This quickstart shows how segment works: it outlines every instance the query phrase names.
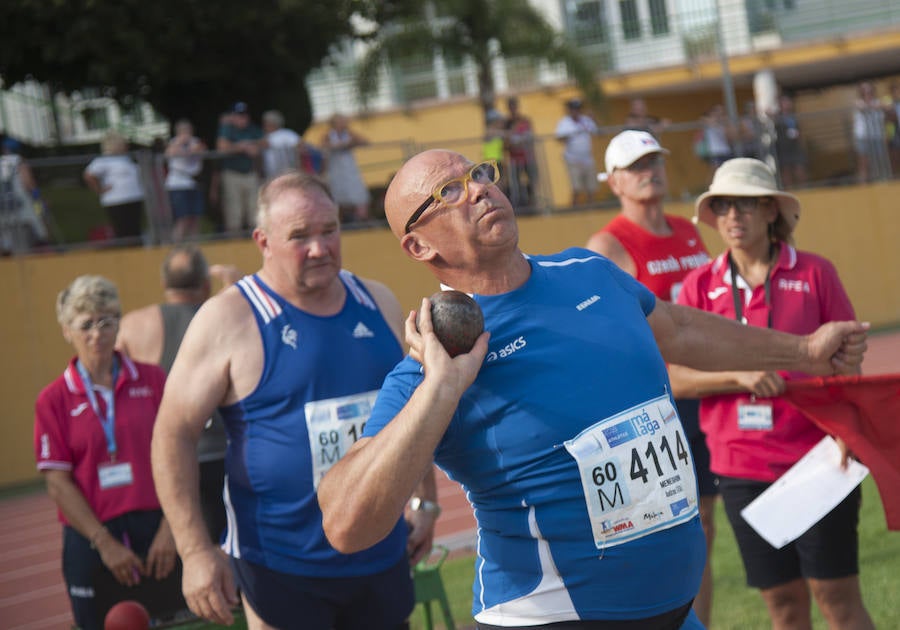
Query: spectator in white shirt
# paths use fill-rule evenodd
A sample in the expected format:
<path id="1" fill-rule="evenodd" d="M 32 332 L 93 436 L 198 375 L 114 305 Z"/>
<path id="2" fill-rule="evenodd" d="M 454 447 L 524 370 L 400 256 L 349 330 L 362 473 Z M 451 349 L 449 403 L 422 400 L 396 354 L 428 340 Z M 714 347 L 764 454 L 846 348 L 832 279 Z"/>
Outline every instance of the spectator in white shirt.
<path id="1" fill-rule="evenodd" d="M 95 158 L 88 165 L 83 174 L 83 178 L 88 187 L 100 196 L 100 203 L 106 210 L 115 238 L 139 238 L 141 234 L 144 194 L 137 165 L 128 154 L 128 144 L 125 138 L 115 131 L 111 131 L 106 134 L 101 144 L 102 155 Z"/>
<path id="2" fill-rule="evenodd" d="M 301 137 L 294 131 L 284 127 L 284 118 L 280 111 L 270 110 L 264 113 L 262 117 L 262 125 L 265 136 L 262 142 L 263 150 L 263 165 L 265 179 L 269 180 L 289 170 L 297 170 L 300 162 L 299 156 L 303 143 Z"/>
<path id="3" fill-rule="evenodd" d="M 566 102 L 567 114 L 557 124 L 555 135 L 558 141 L 564 143 L 565 147 L 563 155 L 569 175 L 572 189 L 572 206 L 592 201 L 598 188 L 596 176 L 597 170 L 593 152 L 593 137 L 600 130 L 592 118 L 582 113 L 582 103 L 580 99 L 574 98 Z"/>
<path id="4" fill-rule="evenodd" d="M 168 192 L 172 211 L 173 225 L 172 239 L 177 243 L 198 234 L 200 219 L 205 211 L 204 193 L 198 186 L 196 179 L 203 167 L 203 155 L 207 150 L 205 143 L 194 135 L 193 123 L 183 118 L 175 123 L 175 136 L 169 141 L 165 153 L 167 160 L 168 170 L 164 186 Z"/>

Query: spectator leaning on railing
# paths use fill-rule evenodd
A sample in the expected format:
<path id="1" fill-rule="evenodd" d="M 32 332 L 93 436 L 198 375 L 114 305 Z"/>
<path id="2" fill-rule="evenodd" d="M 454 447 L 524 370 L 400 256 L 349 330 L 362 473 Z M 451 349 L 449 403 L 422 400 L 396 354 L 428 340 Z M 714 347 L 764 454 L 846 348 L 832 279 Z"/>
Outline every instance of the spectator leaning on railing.
<path id="1" fill-rule="evenodd" d="M 175 135 L 169 142 L 165 150 L 168 169 L 164 187 L 168 191 L 174 224 L 172 237 L 175 243 L 194 236 L 199 232 L 199 221 L 205 210 L 204 193 L 198 186 L 196 179 L 203 167 L 203 155 L 207 150 L 205 143 L 194 135 L 193 125 L 186 118 L 175 123 Z"/>
<path id="2" fill-rule="evenodd" d="M 139 238 L 141 234 L 144 192 L 138 167 L 128 154 L 128 144 L 125 138 L 115 131 L 111 131 L 106 134 L 101 144 L 102 155 L 93 159 L 88 165 L 83 174 L 83 178 L 88 187 L 100 196 L 100 203 L 106 210 L 115 238 Z"/>
<path id="3" fill-rule="evenodd" d="M 259 185 L 255 161 L 260 151 L 260 141 L 263 137 L 263 131 L 250 120 L 248 104 L 237 101 L 223 120 L 218 130 L 216 147 L 218 151 L 228 154 L 221 162 L 222 204 L 225 230 L 231 232 L 243 230 L 253 224 L 256 206 L 256 197 Z"/>

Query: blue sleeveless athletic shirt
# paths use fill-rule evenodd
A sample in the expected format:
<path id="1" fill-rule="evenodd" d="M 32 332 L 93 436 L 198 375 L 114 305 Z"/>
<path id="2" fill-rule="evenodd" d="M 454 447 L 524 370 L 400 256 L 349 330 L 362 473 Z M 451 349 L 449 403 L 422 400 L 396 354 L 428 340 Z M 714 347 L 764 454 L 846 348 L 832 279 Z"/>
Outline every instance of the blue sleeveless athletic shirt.
<path id="1" fill-rule="evenodd" d="M 475 382 L 465 393 L 435 455 L 436 463 L 453 479 L 461 483 L 476 512 L 478 534 L 473 609 L 477 621 L 497 625 L 527 625 L 577 619 L 641 619 L 671 611 L 689 602 L 697 591 L 705 560 L 705 542 L 698 518 L 602 550 L 595 544 L 578 465 L 563 444 L 594 424 L 646 401 L 671 394 L 667 371 L 646 318 L 656 306 L 653 294 L 606 258 L 577 247 L 551 256 L 530 256 L 531 276 L 521 288 L 501 295 L 473 295 L 485 315 L 485 328 L 491 332 L 488 354 Z M 407 356 L 387 377 L 364 434 L 374 435 L 395 417 L 423 378 L 420 364 Z"/>
<path id="2" fill-rule="evenodd" d="M 339 577 L 369 575 L 391 568 L 405 555 L 407 528 L 402 518 L 386 539 L 370 549 L 354 554 L 342 554 L 330 547 L 322 528 L 322 517 L 314 489 L 312 448 L 316 449 L 316 461 L 335 458 L 335 447 L 319 448 L 318 439 L 328 440 L 328 434 L 309 436 L 306 409 L 319 402 L 379 390 L 386 374 L 402 359 L 402 348 L 363 283 L 347 270 L 339 273 L 346 290 L 346 301 L 339 314 L 323 317 L 309 314 L 294 307 L 269 288 L 257 275 L 246 276 L 236 284 L 251 305 L 262 339 L 265 365 L 258 387 L 245 399 L 221 409 L 229 440 L 227 454 L 225 499 L 229 524 L 223 547 L 227 553 L 282 573 L 319 577 Z M 358 413 L 363 403 L 355 405 L 350 411 Z"/>

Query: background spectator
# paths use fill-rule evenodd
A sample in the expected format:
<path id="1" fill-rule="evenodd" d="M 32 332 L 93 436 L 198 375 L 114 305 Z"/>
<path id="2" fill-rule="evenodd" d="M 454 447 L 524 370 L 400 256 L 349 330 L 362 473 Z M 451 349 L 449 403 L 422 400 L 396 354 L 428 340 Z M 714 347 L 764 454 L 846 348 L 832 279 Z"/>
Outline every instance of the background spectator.
<path id="1" fill-rule="evenodd" d="M 219 152 L 229 154 L 221 162 L 220 174 L 222 187 L 222 207 L 225 230 L 229 232 L 244 230 L 255 222 L 256 200 L 259 184 L 256 161 L 260 150 L 260 141 L 263 136 L 262 130 L 250 121 L 248 104 L 238 101 L 232 107 L 229 115 L 225 117 L 219 128 L 216 147 Z"/>
<path id="2" fill-rule="evenodd" d="M 535 196 L 538 177 L 538 171 L 534 143 L 534 131 L 531 119 L 520 112 L 518 97 L 512 96 L 507 99 L 507 106 L 509 114 L 505 124 L 506 130 L 506 152 L 508 156 L 507 167 L 508 175 L 507 180 L 511 200 L 515 208 L 520 208 L 534 206 L 536 202 Z"/>
<path id="3" fill-rule="evenodd" d="M 0 255 L 7 255 L 14 252 L 23 252 L 38 244 L 48 242 L 48 232 L 42 216 L 44 209 L 36 182 L 28 163 L 19 154 L 20 144 L 12 138 L 4 137 L 0 141 Z"/>
<path id="4" fill-rule="evenodd" d="M 734 156 L 732 141 L 734 133 L 728 121 L 722 105 L 714 105 L 701 118 L 701 128 L 697 133 L 695 138 L 694 149 L 696 155 L 708 164 L 710 177 L 717 167 Z"/>
<path id="5" fill-rule="evenodd" d="M 887 178 L 889 169 L 885 139 L 885 109 L 879 101 L 874 84 L 865 80 L 858 85 L 858 97 L 854 104 L 853 119 L 853 136 L 857 170 L 857 182 L 862 183 Z"/>
<path id="6" fill-rule="evenodd" d="M 629 104 L 629 110 L 624 123 L 624 128 L 628 130 L 645 131 L 653 135 L 658 138 L 661 133 L 671 122 L 669 119 L 661 119 L 648 113 L 648 109 L 646 103 L 643 98 L 633 98 Z"/>
<path id="7" fill-rule="evenodd" d="M 196 236 L 199 232 L 200 219 L 205 211 L 205 203 L 203 191 L 199 187 L 196 178 L 203 169 L 203 155 L 207 150 L 205 143 L 194 135 L 193 125 L 186 119 L 177 120 L 174 128 L 175 134 L 168 143 L 165 152 L 168 167 L 164 186 L 168 192 L 172 212 L 173 226 L 172 238 L 176 242 Z"/>
<path id="8" fill-rule="evenodd" d="M 102 156 L 93 159 L 88 165 L 83 174 L 83 178 L 89 188 L 100 196 L 100 203 L 106 210 L 115 238 L 139 238 L 141 234 L 144 194 L 138 167 L 128 154 L 128 144 L 125 138 L 115 131 L 109 131 L 101 143 Z"/>
<path id="9" fill-rule="evenodd" d="M 896 177 L 900 172 L 900 81 L 893 81 L 890 86 L 890 100 L 888 104 L 886 117 L 890 126 L 888 135 L 892 174 Z"/>
<path id="10" fill-rule="evenodd" d="M 766 153 L 762 145 L 762 138 L 763 128 L 757 112 L 755 101 L 746 101 L 744 108 L 744 112 L 739 121 L 738 136 L 738 152 L 740 157 L 748 157 L 756 159 L 762 159 Z"/>
<path id="11" fill-rule="evenodd" d="M 335 201 L 341 209 L 343 217 L 347 208 L 353 210 L 350 219 L 360 221 L 368 219 L 369 213 L 370 193 L 361 175 L 353 153 L 354 148 L 368 144 L 368 140 L 350 129 L 348 117 L 340 114 L 336 114 L 331 117 L 330 126 L 321 141 L 326 161 L 327 180 Z"/>
<path id="12" fill-rule="evenodd" d="M 566 102 L 566 115 L 558 122 L 555 133 L 556 139 L 565 145 L 563 156 L 569 174 L 572 191 L 571 205 L 574 206 L 592 201 L 597 190 L 597 170 L 593 152 L 593 137 L 600 131 L 592 118 L 584 114 L 582 110 L 583 105 L 581 99 L 573 98 Z"/>
<path id="13" fill-rule="evenodd" d="M 781 95 L 778 102 L 779 106 L 774 115 L 775 141 L 776 157 L 780 176 L 785 189 L 805 185 L 807 178 L 807 159 L 799 124 L 795 111 L 794 99 L 787 95 Z"/>
<path id="14" fill-rule="evenodd" d="M 284 127 L 284 118 L 280 111 L 270 110 L 263 113 L 262 124 L 265 136 L 262 142 L 263 152 L 263 172 L 265 179 L 269 180 L 286 171 L 298 169 L 300 148 L 302 141 L 301 137 L 294 131 Z"/>
<path id="15" fill-rule="evenodd" d="M 235 267 L 228 265 L 209 265 L 201 250 L 193 245 L 181 245 L 173 248 L 164 260 L 161 271 L 164 293 L 164 301 L 129 312 L 122 319 L 116 343 L 118 349 L 134 360 L 159 366 L 168 374 L 175 359 L 183 337 L 193 317 L 211 293 L 211 276 L 218 278 L 224 289 L 240 279 L 241 274 Z M 211 540 L 219 541 L 226 524 L 225 509 L 222 496 L 224 477 L 224 460 L 227 443 L 222 418 L 216 409 L 199 435 L 198 448 L 200 501 L 202 512 Z"/>
<path id="16" fill-rule="evenodd" d="M 300 158 L 299 170 L 312 175 L 320 175 L 325 172 L 326 166 L 325 154 L 318 148 L 314 145 L 301 139 L 299 160 Z"/>
<path id="17" fill-rule="evenodd" d="M 63 571 L 76 625 L 83 630 L 102 630 L 105 613 L 111 604 L 100 585 L 117 583 L 129 587 L 148 586 L 167 577 L 168 610 L 151 610 L 151 613 L 172 613 L 187 608 L 180 594 L 180 575 L 173 573 L 177 560 L 174 541 L 159 504 L 151 472 L 150 445 L 156 415 L 163 392 L 165 374 L 156 366 L 136 363 L 113 350 L 121 311 L 117 288 L 110 281 L 98 276 L 80 276 L 57 296 L 57 316 L 64 337 L 77 352 L 63 374 L 41 392 L 36 402 L 34 444 L 38 470 L 42 473 L 50 496 L 57 505 L 63 528 Z M 141 590 L 132 588 L 128 599 L 140 599 Z"/>
<path id="18" fill-rule="evenodd" d="M 482 145 L 482 160 L 492 160 L 496 162 L 500 171 L 500 178 L 497 185 L 506 192 L 508 179 L 505 172 L 505 147 L 507 134 L 505 117 L 497 110 L 492 108 L 485 114 L 485 132 Z"/>

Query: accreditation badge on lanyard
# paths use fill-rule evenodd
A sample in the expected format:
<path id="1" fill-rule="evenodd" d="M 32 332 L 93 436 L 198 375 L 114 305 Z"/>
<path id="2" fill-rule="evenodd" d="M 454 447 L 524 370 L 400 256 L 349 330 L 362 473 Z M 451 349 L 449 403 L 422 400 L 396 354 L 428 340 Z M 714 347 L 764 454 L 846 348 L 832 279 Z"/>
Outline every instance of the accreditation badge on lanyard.
<path id="1" fill-rule="evenodd" d="M 697 486 L 692 458 L 677 412 L 669 397 L 665 394 L 600 421 L 565 443 L 565 447 L 577 462 L 596 546 L 600 549 L 615 546 L 688 521 L 698 513 Z"/>
<path id="2" fill-rule="evenodd" d="M 741 403 L 737 405 L 738 427 L 741 431 L 750 430 L 770 431 L 773 427 L 773 410 L 772 403 L 767 401 L 757 402 L 755 395 L 751 395 L 749 403 Z M 729 251 L 728 259 L 732 285 L 732 294 L 736 320 L 746 325 L 748 324 L 747 318 L 743 316 L 743 306 L 737 286 L 738 271 Z M 769 264 L 764 282 L 764 293 L 767 316 L 766 327 L 772 329 L 771 276 L 773 265 Z M 773 257 L 772 251 L 769 258 Z"/>
<path id="3" fill-rule="evenodd" d="M 100 488 L 104 490 L 133 484 L 133 470 L 130 462 L 116 462 L 117 448 L 115 433 L 115 398 L 114 389 L 118 378 L 119 368 L 118 360 L 114 359 L 112 374 L 113 390 L 101 390 L 106 408 L 106 414 L 102 413 L 98 402 L 94 385 L 87 370 L 80 361 L 76 361 L 76 367 L 82 380 L 89 403 L 103 429 L 110 461 L 98 465 L 98 476 Z"/>
<path id="4" fill-rule="evenodd" d="M 738 419 L 738 426 L 740 430 L 761 430 L 768 431 L 773 429 L 773 408 L 771 402 L 757 402 L 755 396 L 751 396 L 749 403 L 741 403 L 737 405 Z"/>

